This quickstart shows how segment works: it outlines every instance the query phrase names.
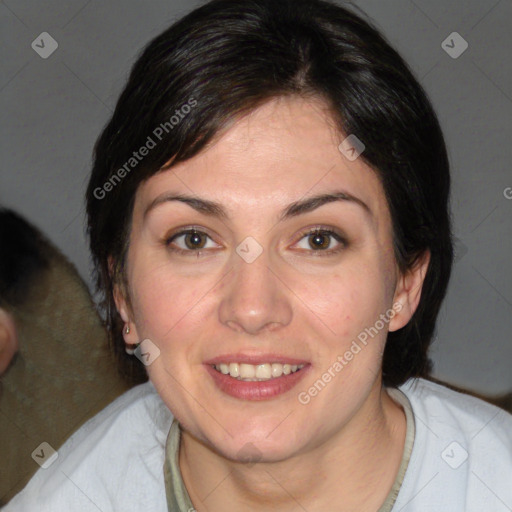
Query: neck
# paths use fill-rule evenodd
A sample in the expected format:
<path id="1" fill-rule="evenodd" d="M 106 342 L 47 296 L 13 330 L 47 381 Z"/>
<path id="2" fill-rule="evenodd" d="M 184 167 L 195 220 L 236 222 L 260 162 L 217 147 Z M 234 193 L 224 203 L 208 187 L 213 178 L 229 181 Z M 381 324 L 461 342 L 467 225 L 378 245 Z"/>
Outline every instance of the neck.
<path id="1" fill-rule="evenodd" d="M 341 512 L 352 510 L 377 510 L 384 501 L 392 486 L 399 469 L 404 447 L 406 428 L 405 415 L 401 407 L 392 400 L 378 382 L 363 406 L 353 418 L 323 444 L 285 460 L 277 462 L 260 462 L 250 465 L 226 459 L 186 432 L 182 432 L 179 461 L 184 482 L 193 503 L 198 512 L 214 510 L 236 510 L 242 512 L 253 510 L 285 511 L 302 508 L 311 512 L 323 510 L 335 510 Z"/>

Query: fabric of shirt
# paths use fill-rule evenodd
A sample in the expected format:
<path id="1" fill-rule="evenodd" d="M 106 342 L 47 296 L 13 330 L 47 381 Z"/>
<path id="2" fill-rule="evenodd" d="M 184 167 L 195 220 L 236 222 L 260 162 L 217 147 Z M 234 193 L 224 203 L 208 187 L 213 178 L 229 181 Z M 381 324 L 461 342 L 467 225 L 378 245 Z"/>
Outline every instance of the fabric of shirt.
<path id="1" fill-rule="evenodd" d="M 40 469 L 25 488 L 3 510 L 7 512 L 67 512 L 71 510 L 113 512 L 168 512 L 164 471 L 166 447 L 174 418 L 157 393 L 152 383 L 148 382 L 125 393 L 78 430 L 58 452 L 58 458 L 45 469 Z M 512 415 L 480 400 L 422 379 L 411 379 L 399 388 L 409 401 L 414 415 L 415 435 L 408 465 L 391 512 L 510 512 L 512 505 Z M 179 472 L 179 465 L 175 465 L 172 485 L 184 485 Z M 173 453 L 178 454 L 179 442 Z M 390 393 L 395 400 L 399 395 Z M 178 508 L 173 511 L 186 512 Z"/>

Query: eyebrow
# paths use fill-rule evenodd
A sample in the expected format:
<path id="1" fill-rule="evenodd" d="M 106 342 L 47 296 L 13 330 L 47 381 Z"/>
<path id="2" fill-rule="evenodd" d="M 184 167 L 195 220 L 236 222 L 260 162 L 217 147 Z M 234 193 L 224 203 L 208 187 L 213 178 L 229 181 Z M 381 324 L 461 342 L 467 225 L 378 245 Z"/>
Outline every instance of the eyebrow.
<path id="1" fill-rule="evenodd" d="M 281 214 L 279 218 L 279 222 L 310 212 L 326 204 L 337 201 L 350 202 L 360 206 L 370 217 L 373 217 L 373 213 L 366 203 L 357 197 L 345 191 L 338 191 L 333 193 L 323 194 L 318 195 L 294 202 L 287 206 Z M 162 204 L 168 202 L 177 201 L 188 205 L 200 213 L 221 219 L 229 219 L 229 216 L 221 204 L 208 200 L 197 197 L 180 194 L 163 194 L 152 201 L 145 210 L 143 215 L 144 219 L 150 211 Z"/>

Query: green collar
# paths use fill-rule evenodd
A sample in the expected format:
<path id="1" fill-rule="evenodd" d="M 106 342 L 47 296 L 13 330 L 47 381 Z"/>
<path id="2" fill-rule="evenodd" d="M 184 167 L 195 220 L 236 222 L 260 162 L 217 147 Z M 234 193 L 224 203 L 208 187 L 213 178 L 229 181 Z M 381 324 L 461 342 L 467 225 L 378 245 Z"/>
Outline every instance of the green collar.
<path id="1" fill-rule="evenodd" d="M 191 512 L 195 511 L 183 481 L 179 465 L 179 452 L 181 433 L 180 427 L 177 420 L 173 419 L 167 439 L 165 450 L 164 475 L 167 500 L 168 512 Z"/>

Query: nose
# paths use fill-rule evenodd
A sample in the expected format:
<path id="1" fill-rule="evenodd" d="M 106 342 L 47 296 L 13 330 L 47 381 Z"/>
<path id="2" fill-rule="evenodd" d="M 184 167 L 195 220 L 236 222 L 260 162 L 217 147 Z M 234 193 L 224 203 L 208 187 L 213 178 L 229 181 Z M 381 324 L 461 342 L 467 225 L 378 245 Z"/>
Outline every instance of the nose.
<path id="1" fill-rule="evenodd" d="M 278 271 L 273 269 L 269 265 L 268 253 L 264 251 L 255 261 L 248 263 L 236 254 L 233 255 L 234 267 L 227 277 L 219 308 L 219 320 L 225 325 L 238 332 L 244 332 L 254 335 L 266 330 L 271 331 L 287 325 L 291 322 L 293 311 L 290 301 L 290 292 L 279 277 Z"/>

